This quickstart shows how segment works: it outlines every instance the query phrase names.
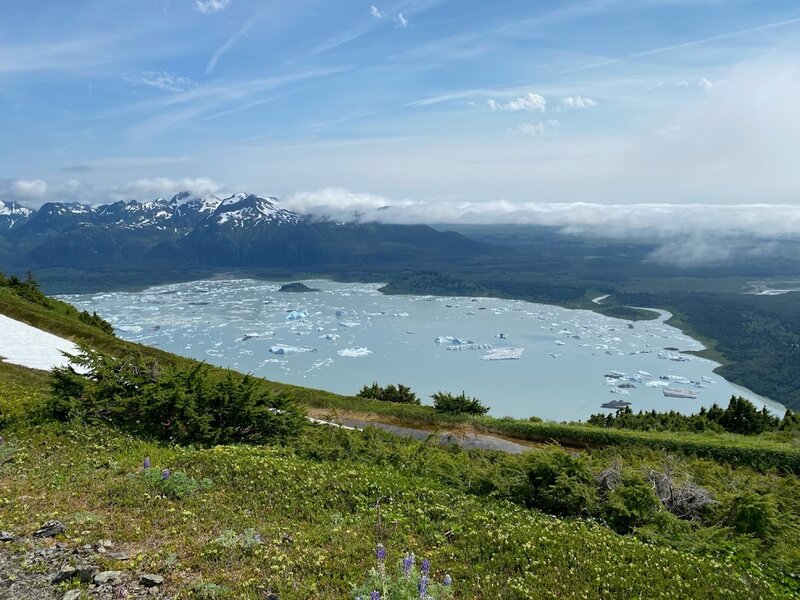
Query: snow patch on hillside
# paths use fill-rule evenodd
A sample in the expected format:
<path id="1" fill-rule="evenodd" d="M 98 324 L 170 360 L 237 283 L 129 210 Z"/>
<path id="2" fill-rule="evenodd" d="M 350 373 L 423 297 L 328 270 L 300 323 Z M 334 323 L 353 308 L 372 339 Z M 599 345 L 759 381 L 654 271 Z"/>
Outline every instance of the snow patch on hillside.
<path id="1" fill-rule="evenodd" d="M 78 349 L 74 343 L 0 314 L 0 358 L 6 362 L 31 368 L 43 370 L 48 370 L 58 366 L 66 366 L 69 362 L 62 352 L 76 353 Z"/>

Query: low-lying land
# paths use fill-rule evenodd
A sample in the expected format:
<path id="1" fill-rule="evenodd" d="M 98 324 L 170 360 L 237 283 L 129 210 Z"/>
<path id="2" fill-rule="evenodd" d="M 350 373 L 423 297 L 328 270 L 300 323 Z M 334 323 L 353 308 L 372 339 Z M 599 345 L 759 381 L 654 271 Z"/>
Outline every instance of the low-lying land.
<path id="1" fill-rule="evenodd" d="M 430 579 L 441 583 L 449 574 L 455 598 L 551 598 L 636 597 L 661 598 L 781 598 L 800 594 L 796 540 L 800 524 L 800 464 L 796 434 L 670 433 L 448 414 L 429 407 L 348 397 L 251 378 L 235 373 L 119 340 L 61 303 L 0 286 L 0 312 L 88 346 L 100 356 L 92 378 L 61 377 L 0 362 L 0 530 L 13 534 L 14 541 L 0 542 L 0 556 L 14 578 L 0 574 L 0 596 L 26 578 L 28 598 L 60 598 L 68 588 L 105 594 L 136 594 L 204 598 L 354 598 L 377 566 L 375 546 L 383 544 L 389 572 L 410 552 L 430 561 Z M 296 417 L 308 407 L 334 419 L 338 412 L 441 430 L 471 430 L 551 443 L 522 455 L 440 446 L 438 438 L 414 442 L 369 428 L 362 432 L 317 425 Z M 50 582 L 62 566 L 80 561 L 99 571 L 122 572 L 108 583 L 83 583 L 76 574 L 55 585 Z M 54 518 L 66 527 L 56 538 L 33 538 L 33 531 Z M 238 418 L 241 410 L 252 411 L 259 437 Z M 164 579 L 148 593 L 140 582 L 148 573 Z M 211 405 L 198 401 L 209 388 L 220 394 Z M 144 384 L 128 385 L 135 376 Z"/>

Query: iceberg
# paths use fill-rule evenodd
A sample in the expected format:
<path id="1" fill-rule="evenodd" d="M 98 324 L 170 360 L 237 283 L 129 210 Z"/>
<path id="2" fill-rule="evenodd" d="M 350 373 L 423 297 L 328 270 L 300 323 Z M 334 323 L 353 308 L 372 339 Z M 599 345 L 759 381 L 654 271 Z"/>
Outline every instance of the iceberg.
<path id="1" fill-rule="evenodd" d="M 357 314 L 355 310 L 338 310 L 334 313 L 336 317 L 345 317 L 354 316 Z"/>
<path id="2" fill-rule="evenodd" d="M 373 353 L 372 351 L 365 347 L 359 347 L 355 348 L 348 348 L 337 351 L 338 356 L 354 358 L 365 357 Z"/>
<path id="3" fill-rule="evenodd" d="M 491 350 L 481 357 L 481 360 L 491 361 L 506 360 L 519 360 L 524 351 L 524 348 L 496 348 Z"/>
<path id="4" fill-rule="evenodd" d="M 440 336 L 435 339 L 435 343 L 439 344 L 460 345 L 466 345 L 476 343 L 470 339 L 463 339 L 451 336 Z"/>
<path id="5" fill-rule="evenodd" d="M 286 321 L 294 321 L 303 320 L 308 318 L 308 313 L 305 311 L 300 311 L 292 310 L 286 317 Z"/>
<path id="6" fill-rule="evenodd" d="M 298 353 L 313 352 L 317 350 L 309 347 L 290 346 L 281 344 L 278 344 L 270 347 L 269 352 L 273 354 L 279 355 L 298 354 Z"/>

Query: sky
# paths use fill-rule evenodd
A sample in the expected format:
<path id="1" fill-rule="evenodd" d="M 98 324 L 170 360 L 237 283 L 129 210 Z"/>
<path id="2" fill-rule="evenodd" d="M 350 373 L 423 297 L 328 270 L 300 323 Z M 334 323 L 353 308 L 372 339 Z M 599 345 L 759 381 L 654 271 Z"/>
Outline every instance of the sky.
<path id="1" fill-rule="evenodd" d="M 240 190 L 279 197 L 292 208 L 336 215 L 391 206 L 398 221 L 537 222 L 586 225 L 683 215 L 682 220 L 707 219 L 728 206 L 743 225 L 765 216 L 777 228 L 800 234 L 800 116 L 800 4 L 795 0 L 387 0 L 73 0 L 3 0 L 0 10 L 0 199 L 35 206 L 52 200 L 98 203 L 130 198 L 168 197 L 180 190 L 221 194 Z"/>

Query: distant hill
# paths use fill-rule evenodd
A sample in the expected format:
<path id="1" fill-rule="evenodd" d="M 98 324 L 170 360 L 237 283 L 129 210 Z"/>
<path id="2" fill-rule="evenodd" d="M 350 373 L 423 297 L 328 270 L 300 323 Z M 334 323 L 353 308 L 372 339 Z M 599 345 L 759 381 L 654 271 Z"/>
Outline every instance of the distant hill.
<path id="1" fill-rule="evenodd" d="M 373 223 L 346 223 L 315 220 L 281 207 L 276 198 L 239 192 L 223 199 L 212 195 L 201 197 L 183 191 L 169 200 L 161 198 L 150 201 L 131 200 L 96 206 L 62 202 L 47 203 L 35 211 L 14 203 L 0 203 L 0 247 L 15 267 L 22 269 L 55 267 L 81 269 L 115 266 L 164 268 L 197 267 L 222 268 L 322 268 L 407 262 L 421 259 L 469 256 L 480 251 L 481 244 L 456 233 L 438 231 L 423 225 L 389 225 Z"/>

